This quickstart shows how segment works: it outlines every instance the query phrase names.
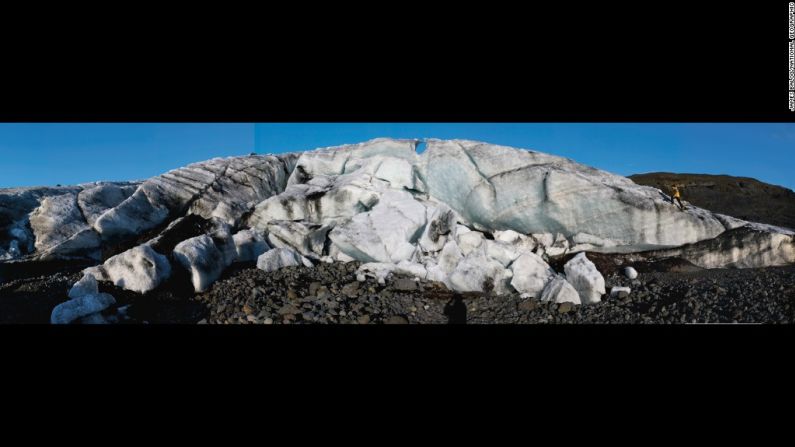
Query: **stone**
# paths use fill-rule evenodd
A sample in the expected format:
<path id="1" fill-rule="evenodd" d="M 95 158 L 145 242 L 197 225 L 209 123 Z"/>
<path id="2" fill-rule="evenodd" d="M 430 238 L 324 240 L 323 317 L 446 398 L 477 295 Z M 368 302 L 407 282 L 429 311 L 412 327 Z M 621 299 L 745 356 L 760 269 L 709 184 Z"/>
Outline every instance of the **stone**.
<path id="1" fill-rule="evenodd" d="M 570 312 L 573 308 L 573 304 L 570 302 L 563 302 L 558 308 L 558 313 L 566 313 Z"/>
<path id="2" fill-rule="evenodd" d="M 416 282 L 410 279 L 404 278 L 398 278 L 393 285 L 394 289 L 400 291 L 413 291 L 417 290 L 417 286 Z"/>
<path id="3" fill-rule="evenodd" d="M 610 292 L 610 296 L 612 297 L 616 297 L 622 299 L 627 298 L 632 290 L 628 287 L 612 287 Z"/>
<path id="4" fill-rule="evenodd" d="M 345 295 L 351 298 L 356 297 L 359 287 L 359 282 L 352 282 L 343 286 L 341 292 Z"/>

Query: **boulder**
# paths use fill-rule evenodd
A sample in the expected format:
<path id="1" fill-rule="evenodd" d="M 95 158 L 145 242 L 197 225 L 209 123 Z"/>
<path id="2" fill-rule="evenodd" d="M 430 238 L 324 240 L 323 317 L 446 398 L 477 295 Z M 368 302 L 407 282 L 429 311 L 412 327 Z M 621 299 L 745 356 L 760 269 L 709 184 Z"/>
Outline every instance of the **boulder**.
<path id="1" fill-rule="evenodd" d="M 260 255 L 257 261 L 257 268 L 267 272 L 275 271 L 285 267 L 304 265 L 308 267 L 313 267 L 311 261 L 292 250 L 288 248 L 274 248 Z"/>
<path id="2" fill-rule="evenodd" d="M 569 302 L 575 304 L 581 304 L 581 299 L 576 289 L 563 277 L 558 275 L 556 276 L 547 283 L 542 292 L 540 297 L 540 301 L 559 303 Z"/>
<path id="3" fill-rule="evenodd" d="M 236 260 L 237 256 L 236 248 L 232 237 L 228 232 L 222 231 L 207 235 L 198 236 L 186 240 L 180 243 L 174 248 L 173 255 L 177 262 L 191 273 L 191 281 L 196 292 L 205 291 L 215 280 L 219 278 L 223 271 Z"/>
<path id="4" fill-rule="evenodd" d="M 541 257 L 532 252 L 530 253 L 525 253 L 518 257 L 511 265 L 513 276 L 510 283 L 517 292 L 527 296 L 538 297 L 541 293 L 547 283 L 555 276 L 555 272 L 551 268 Z"/>
<path id="5" fill-rule="evenodd" d="M 112 295 L 105 293 L 97 293 L 83 295 L 60 304 L 53 309 L 51 316 L 51 324 L 69 324 L 76 320 L 102 311 L 115 304 L 115 299 Z"/>
<path id="6" fill-rule="evenodd" d="M 141 293 L 145 293 L 154 289 L 170 276 L 171 272 L 170 264 L 165 256 L 154 251 L 150 246 L 143 244 L 108 259 L 103 265 L 103 276 L 120 288 Z"/>
<path id="7" fill-rule="evenodd" d="M 587 304 L 596 303 L 601 301 L 601 296 L 605 294 L 605 282 L 603 277 L 594 264 L 586 257 L 585 253 L 579 253 L 565 264 L 564 268 L 566 279 L 577 291 L 580 296 L 582 304 Z"/>
<path id="8" fill-rule="evenodd" d="M 256 261 L 259 256 L 271 248 L 265 239 L 260 233 L 253 229 L 248 229 L 237 232 L 233 237 L 238 262 L 247 262 Z"/>

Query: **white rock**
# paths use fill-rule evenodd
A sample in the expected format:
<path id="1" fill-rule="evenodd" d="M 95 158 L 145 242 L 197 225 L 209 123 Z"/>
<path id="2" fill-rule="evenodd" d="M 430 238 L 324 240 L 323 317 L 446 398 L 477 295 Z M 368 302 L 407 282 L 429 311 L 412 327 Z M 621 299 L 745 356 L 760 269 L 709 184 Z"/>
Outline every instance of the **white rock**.
<path id="1" fill-rule="evenodd" d="M 533 253 L 524 253 L 515 260 L 511 266 L 513 277 L 510 284 L 518 292 L 529 296 L 538 297 L 543 290 L 547 282 L 555 276 L 555 272 L 537 255 Z"/>
<path id="2" fill-rule="evenodd" d="M 286 267 L 303 265 L 308 267 L 312 267 L 312 262 L 289 248 L 274 248 L 260 255 L 257 261 L 257 268 L 267 272 L 274 271 Z"/>
<path id="3" fill-rule="evenodd" d="M 366 263 L 361 265 L 357 271 L 357 281 L 362 282 L 368 277 L 374 278 L 379 284 L 384 285 L 386 280 L 396 270 L 396 265 L 389 263 L 380 263 L 375 262 L 371 263 Z M 362 280 L 358 280 L 361 276 Z"/>
<path id="4" fill-rule="evenodd" d="M 630 294 L 631 290 L 629 287 L 620 287 L 616 286 L 611 288 L 610 295 L 611 297 L 615 297 L 619 296 L 620 293 L 625 292 L 627 295 Z"/>
<path id="5" fill-rule="evenodd" d="M 237 256 L 233 239 L 227 232 L 217 232 L 212 235 L 204 235 L 191 238 L 180 243 L 174 248 L 173 255 L 176 261 L 191 273 L 191 280 L 195 291 L 200 292 L 204 291 L 220 276 L 224 269 L 233 263 Z"/>
<path id="6" fill-rule="evenodd" d="M 418 177 L 415 166 L 405 159 L 390 157 L 385 157 L 380 162 L 374 174 L 375 177 L 389 182 L 391 187 L 396 188 L 402 188 L 420 191 L 424 191 L 424 185 Z"/>
<path id="7" fill-rule="evenodd" d="M 638 273 L 633 267 L 629 266 L 625 267 L 624 272 L 625 276 L 630 279 L 635 279 L 638 277 Z"/>
<path id="8" fill-rule="evenodd" d="M 517 258 L 521 255 L 521 252 L 515 248 L 515 246 L 507 243 L 495 240 L 484 240 L 483 243 L 485 247 L 485 252 L 488 257 L 500 262 L 503 266 L 507 267 Z"/>
<path id="9" fill-rule="evenodd" d="M 484 240 L 484 237 L 482 233 L 475 231 L 471 231 L 466 233 L 458 235 L 457 238 L 458 245 L 461 251 L 465 256 L 472 252 L 481 246 Z"/>
<path id="10" fill-rule="evenodd" d="M 402 275 L 411 276 L 423 279 L 427 278 L 427 270 L 424 265 L 404 260 L 399 262 L 395 267 L 395 272 Z"/>
<path id="11" fill-rule="evenodd" d="M 68 324 L 78 319 L 104 310 L 113 305 L 116 301 L 112 295 L 105 293 L 90 294 L 83 295 L 60 304 L 53 309 L 51 316 L 51 324 Z"/>
<path id="12" fill-rule="evenodd" d="M 540 301 L 548 301 L 556 303 L 570 302 L 574 304 L 581 304 L 581 300 L 579 295 L 575 288 L 561 275 L 556 276 L 547 283 L 542 292 L 540 297 Z"/>
<path id="13" fill-rule="evenodd" d="M 98 294 L 98 284 L 96 279 L 93 275 L 85 273 L 81 279 L 73 285 L 71 289 L 69 290 L 68 295 L 71 298 L 77 298 L 81 296 L 94 294 Z"/>
<path id="14" fill-rule="evenodd" d="M 380 193 L 371 183 L 372 177 L 363 175 L 351 174 L 334 178 L 316 177 L 305 184 L 292 184 L 282 193 L 265 200 L 257 204 L 248 222 L 250 226 L 264 232 L 268 223 L 276 220 L 303 221 L 314 223 L 327 224 L 350 218 L 373 207 L 379 201 Z"/>
<path id="15" fill-rule="evenodd" d="M 237 255 L 237 262 L 245 262 L 256 261 L 259 256 L 271 248 L 270 247 L 265 239 L 260 233 L 253 229 L 249 229 L 239 231 L 233 236 L 233 240 Z"/>
<path id="16" fill-rule="evenodd" d="M 415 148 L 418 140 L 396 140 L 384 138 L 380 138 L 361 143 L 325 148 L 303 153 L 296 163 L 296 167 L 287 184 L 305 183 L 307 177 L 339 175 L 359 170 L 370 159 L 381 156 L 385 156 L 412 161 L 416 160 Z"/>
<path id="17" fill-rule="evenodd" d="M 468 233 L 472 231 L 470 228 L 465 225 L 460 224 L 456 224 L 454 228 L 454 232 L 456 237 Z"/>
<path id="18" fill-rule="evenodd" d="M 569 242 L 562 233 L 557 233 L 554 240 L 551 245 L 545 246 L 545 254 L 550 257 L 554 257 L 562 255 L 568 252 L 569 248 Z"/>
<path id="19" fill-rule="evenodd" d="M 272 221 L 267 224 L 268 238 L 270 245 L 280 248 L 289 248 L 311 259 L 318 259 L 322 257 L 328 233 L 331 227 L 317 224 L 288 221 Z"/>
<path id="20" fill-rule="evenodd" d="M 81 272 L 85 275 L 89 275 L 95 278 L 96 281 L 109 281 L 103 265 L 98 265 L 96 266 L 88 267 Z"/>
<path id="21" fill-rule="evenodd" d="M 371 211 L 359 214 L 348 221 L 339 224 L 328 234 L 331 241 L 345 254 L 361 262 L 378 262 L 397 263 L 411 258 L 416 250 L 415 244 L 418 240 L 426 222 L 426 209 L 407 192 L 390 190 L 383 194 L 380 201 Z"/>
<path id="22" fill-rule="evenodd" d="M 504 268 L 503 264 L 486 256 L 483 249 L 474 249 L 460 260 L 445 281 L 452 289 L 463 292 L 470 291 L 487 291 L 491 290 L 496 294 L 502 294 L 508 291 L 508 286 L 513 275 L 511 271 Z"/>
<path id="23" fill-rule="evenodd" d="M 166 257 L 154 251 L 150 246 L 143 244 L 108 259 L 103 265 L 104 273 L 109 280 L 119 287 L 141 293 L 145 293 L 154 289 L 171 275 L 171 267 Z"/>
<path id="24" fill-rule="evenodd" d="M 601 296 L 605 294 L 605 282 L 603 277 L 594 264 L 586 257 L 585 253 L 579 253 L 564 265 L 564 269 L 567 281 L 576 289 L 580 296 L 582 304 L 587 304 L 596 303 L 601 301 Z"/>
<path id="25" fill-rule="evenodd" d="M 512 230 L 498 231 L 500 230 L 494 232 L 494 239 L 497 241 L 504 242 L 510 244 L 512 244 L 519 241 L 521 235 L 517 232 Z"/>
<path id="26" fill-rule="evenodd" d="M 437 269 L 441 272 L 443 277 L 445 277 L 454 271 L 459 262 L 463 259 L 463 254 L 454 240 L 451 240 L 446 243 L 436 261 L 435 265 L 428 268 L 429 273 L 433 269 Z"/>
<path id="27" fill-rule="evenodd" d="M 455 222 L 456 218 L 455 214 L 450 208 L 442 204 L 433 206 L 433 205 L 426 207 L 427 223 L 419 242 L 420 249 L 426 252 L 438 252 L 443 248 L 447 241 L 447 237 L 453 230 L 456 224 Z"/>
<path id="28" fill-rule="evenodd" d="M 0 260 L 5 260 L 18 258 L 21 254 L 21 251 L 19 247 L 19 240 L 13 239 L 9 242 L 9 246 L 7 250 L 0 248 Z"/>

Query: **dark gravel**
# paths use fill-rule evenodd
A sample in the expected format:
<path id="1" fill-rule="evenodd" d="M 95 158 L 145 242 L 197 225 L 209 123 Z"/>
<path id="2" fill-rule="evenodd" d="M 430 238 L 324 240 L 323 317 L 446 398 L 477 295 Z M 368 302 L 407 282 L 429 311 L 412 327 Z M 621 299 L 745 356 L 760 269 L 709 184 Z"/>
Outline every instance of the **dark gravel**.
<path id="1" fill-rule="evenodd" d="M 440 284 L 395 277 L 383 287 L 371 279 L 359 284 L 355 278 L 356 263 L 326 265 L 316 268 L 293 267 L 269 274 L 253 268 L 242 269 L 214 284 L 210 290 L 196 297 L 209 311 L 201 322 L 221 324 L 372 323 L 423 323 L 427 324 L 466 323 L 473 324 L 512 323 L 792 323 L 795 303 L 795 266 L 737 270 L 707 270 L 692 272 L 660 272 L 643 274 L 633 281 L 616 274 L 605 277 L 608 293 L 611 286 L 629 286 L 633 291 L 625 298 L 603 297 L 602 303 L 587 306 L 547 303 L 512 295 L 494 296 L 476 293 L 453 293 Z"/>
<path id="2" fill-rule="evenodd" d="M 578 305 L 546 303 L 513 295 L 494 296 L 478 293 L 454 293 L 438 283 L 395 277 L 382 286 L 372 279 L 360 283 L 355 280 L 358 263 L 334 263 L 311 268 L 291 267 L 269 273 L 257 269 L 252 265 L 235 265 L 205 293 L 194 294 L 187 285 L 187 277 L 175 277 L 165 286 L 144 296 L 119 289 L 108 283 L 100 283 L 100 290 L 115 295 L 118 307 L 129 305 L 128 323 L 270 324 L 341 324 L 559 323 L 792 323 L 795 303 L 795 266 L 754 269 L 728 269 L 642 273 L 634 282 L 614 272 L 605 276 L 608 293 L 611 286 L 629 286 L 633 291 L 624 298 L 612 298 L 606 295 L 600 304 Z M 0 322 L 47 323 L 52 307 L 66 300 L 66 292 L 80 274 L 58 274 L 14 281 L 0 285 Z"/>
<path id="3" fill-rule="evenodd" d="M 81 278 L 81 272 L 61 272 L 52 274 L 12 280 L 0 284 L 0 323 L 40 323 L 49 324 L 52 309 L 57 305 L 67 299 L 67 293 L 73 284 Z"/>

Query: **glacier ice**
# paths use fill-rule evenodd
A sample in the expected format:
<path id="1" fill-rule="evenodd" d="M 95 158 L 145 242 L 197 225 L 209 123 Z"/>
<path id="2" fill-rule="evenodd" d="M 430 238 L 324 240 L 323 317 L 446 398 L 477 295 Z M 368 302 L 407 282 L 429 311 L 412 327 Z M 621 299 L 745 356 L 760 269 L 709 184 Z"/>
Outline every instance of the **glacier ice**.
<path id="1" fill-rule="evenodd" d="M 547 283 L 542 292 L 539 299 L 543 302 L 551 302 L 558 303 L 569 302 L 575 304 L 581 304 L 581 299 L 576 289 L 562 276 L 558 275 L 553 278 Z"/>
<path id="2" fill-rule="evenodd" d="M 388 263 L 377 263 L 377 262 L 362 264 L 357 271 L 357 279 L 363 280 L 367 277 L 372 277 L 380 284 L 385 284 L 386 278 L 393 274 L 397 274 L 414 277 L 420 279 L 427 279 L 427 270 L 423 265 L 406 261 L 402 261 L 396 264 Z"/>
<path id="3" fill-rule="evenodd" d="M 98 234 L 89 226 L 80 210 L 76 195 L 67 193 L 61 195 L 45 197 L 41 202 L 40 206 L 31 212 L 29 219 L 30 226 L 35 238 L 35 249 L 41 253 L 42 260 L 60 255 L 66 257 L 71 254 L 88 252 L 91 258 L 99 259 L 99 249 L 101 241 Z"/>
<path id="4" fill-rule="evenodd" d="M 278 270 L 285 267 L 296 266 L 302 266 L 312 267 L 313 265 L 310 260 L 304 257 L 290 248 L 274 248 L 260 255 L 257 261 L 257 268 L 267 272 Z"/>
<path id="5" fill-rule="evenodd" d="M 329 234 L 329 238 L 342 252 L 355 259 L 365 262 L 388 262 L 395 263 L 410 259 L 416 250 L 416 245 L 426 222 L 426 209 L 407 192 L 390 190 L 384 193 L 380 201 L 369 211 L 358 214 L 352 218 L 336 225 Z"/>
<path id="6" fill-rule="evenodd" d="M 555 276 L 554 270 L 539 256 L 534 253 L 530 252 L 521 255 L 511 264 L 511 268 L 513 275 L 510 285 L 519 293 L 534 297 L 538 297 L 543 290 L 547 282 Z"/>
<path id="7" fill-rule="evenodd" d="M 58 305 L 52 310 L 50 320 L 52 324 L 69 324 L 76 320 L 80 319 L 82 323 L 96 323 L 105 321 L 100 313 L 116 303 L 115 299 L 112 295 L 105 293 L 99 293 L 96 278 L 90 274 L 86 274 L 68 291 L 69 300 Z"/>
<path id="8" fill-rule="evenodd" d="M 248 229 L 237 232 L 233 237 L 238 262 L 247 262 L 256 261 L 260 255 L 271 248 L 265 239 L 260 233 L 253 229 Z"/>
<path id="9" fill-rule="evenodd" d="M 207 234 L 191 238 L 177 244 L 173 251 L 174 259 L 191 274 L 191 281 L 196 292 L 203 292 L 217 279 L 221 276 L 222 272 L 237 259 L 237 252 L 233 238 L 227 231 L 222 230 L 209 235 Z"/>
<path id="10" fill-rule="evenodd" d="M 148 245 L 142 244 L 110 258 L 101 266 L 101 280 L 107 279 L 120 288 L 141 293 L 145 293 L 154 289 L 171 275 L 171 267 L 166 256 L 156 252 Z"/>
<path id="11" fill-rule="evenodd" d="M 605 282 L 603 277 L 594 264 L 581 252 L 575 256 L 564 265 L 566 279 L 577 291 L 583 304 L 587 304 L 596 303 L 601 301 L 601 296 L 605 294 Z"/>
<path id="12" fill-rule="evenodd" d="M 99 183 L 95 185 L 87 187 L 77 194 L 77 202 L 89 226 L 93 226 L 97 218 L 103 214 L 108 210 L 117 206 L 134 193 L 138 185 L 134 183 L 129 184 L 109 183 Z"/>
<path id="13" fill-rule="evenodd" d="M 680 257 L 689 261 L 698 266 L 705 268 L 746 268 L 787 265 L 795 263 L 795 232 L 789 229 L 754 223 L 728 230 L 715 238 L 674 248 L 651 251 L 648 255 L 656 257 Z"/>
<path id="14" fill-rule="evenodd" d="M 266 227 L 268 232 L 267 240 L 272 246 L 280 248 L 290 248 L 311 259 L 320 259 L 323 255 L 325 244 L 330 226 L 323 226 L 318 224 L 287 221 L 270 221 Z"/>
<path id="15" fill-rule="evenodd" d="M 93 275 L 89 274 L 85 274 L 79 281 L 75 283 L 69 291 L 67 295 L 71 298 L 76 298 L 85 295 L 98 293 L 98 284 L 96 279 Z"/>
<path id="16" fill-rule="evenodd" d="M 553 155 L 466 140 L 426 140 L 427 148 L 421 155 L 416 152 L 417 140 L 380 139 L 299 153 L 219 158 L 195 163 L 140 182 L 98 182 L 69 187 L 0 189 L 0 261 L 79 258 L 101 261 L 100 255 L 112 257 L 85 273 L 142 292 L 156 288 L 170 273 L 169 255 L 192 272 L 197 290 L 208 287 L 232 261 L 255 261 L 266 269 L 317 262 L 362 262 L 359 275 L 383 279 L 392 273 L 439 281 L 458 291 L 516 292 L 552 300 L 571 299 L 571 285 L 585 303 L 597 300 L 604 292 L 594 272 L 584 261 L 573 262 L 562 279 L 547 264 L 575 252 L 640 253 L 655 257 L 678 256 L 703 267 L 754 267 L 795 263 L 795 235 L 791 230 L 747 222 L 694 207 L 682 213 L 657 189 L 638 185 L 626 178 Z"/>
<path id="17" fill-rule="evenodd" d="M 83 295 L 60 304 L 54 308 L 51 314 L 51 324 L 68 324 L 80 318 L 95 314 L 102 311 L 115 304 L 115 299 L 112 295 L 105 293 L 90 294 Z"/>

